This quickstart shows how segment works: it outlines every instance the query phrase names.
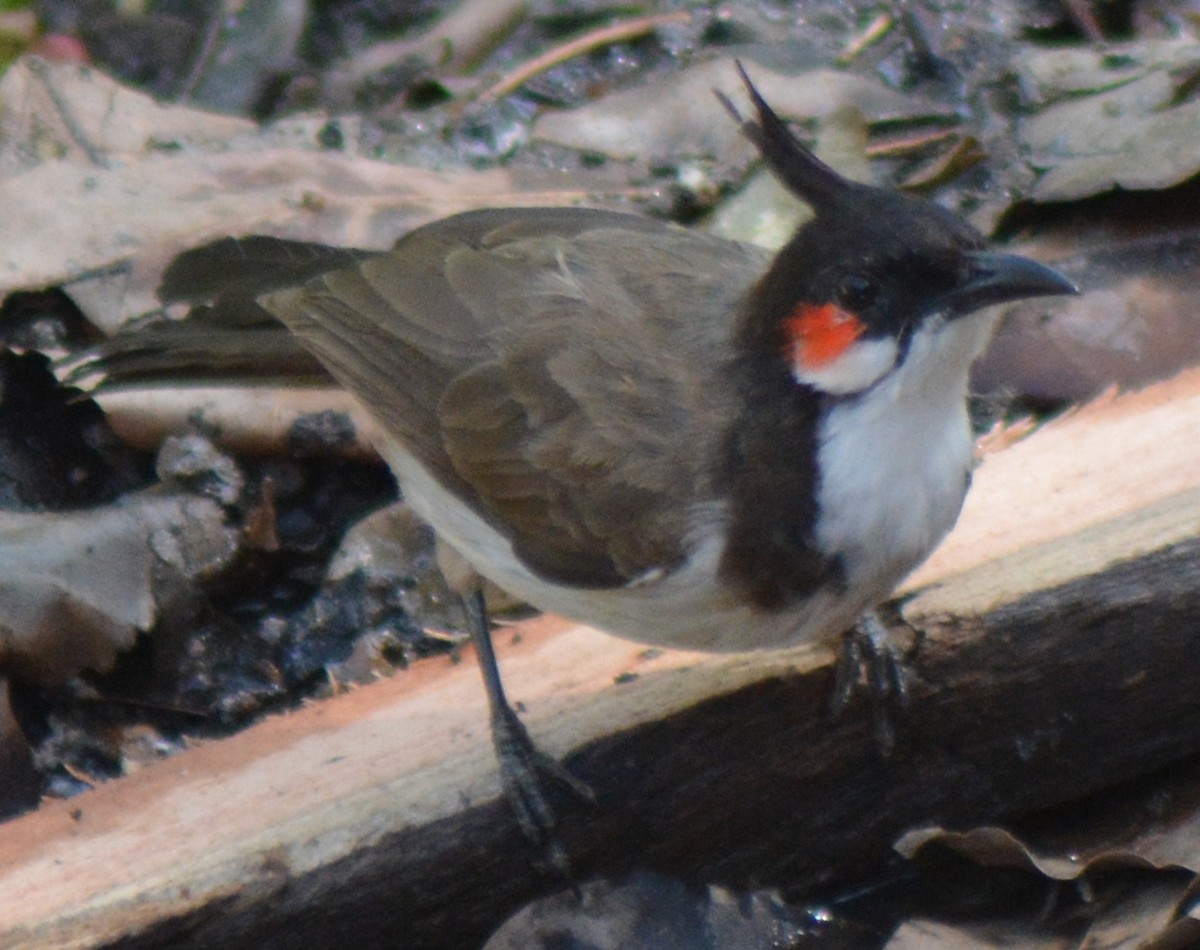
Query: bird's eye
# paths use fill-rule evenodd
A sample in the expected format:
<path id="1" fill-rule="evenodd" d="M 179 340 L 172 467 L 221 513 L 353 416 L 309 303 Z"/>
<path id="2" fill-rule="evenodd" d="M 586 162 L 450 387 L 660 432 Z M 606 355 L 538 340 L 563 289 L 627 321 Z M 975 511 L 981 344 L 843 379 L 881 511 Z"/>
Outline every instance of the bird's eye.
<path id="1" fill-rule="evenodd" d="M 869 307 L 874 301 L 876 297 L 876 286 L 871 280 L 860 274 L 855 273 L 843 276 L 838 286 L 838 296 L 839 302 L 844 308 L 853 313 L 858 313 Z"/>

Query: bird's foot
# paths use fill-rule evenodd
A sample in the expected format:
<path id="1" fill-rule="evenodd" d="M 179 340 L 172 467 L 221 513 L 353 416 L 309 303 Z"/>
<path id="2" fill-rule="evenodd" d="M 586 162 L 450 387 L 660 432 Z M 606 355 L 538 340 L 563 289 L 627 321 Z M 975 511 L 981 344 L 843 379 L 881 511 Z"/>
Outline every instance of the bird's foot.
<path id="1" fill-rule="evenodd" d="M 834 718 L 842 716 L 855 692 L 866 691 L 871 707 L 873 732 L 879 752 L 886 757 L 891 755 L 896 745 L 895 716 L 908 706 L 910 691 L 907 665 L 911 652 L 901 646 L 874 609 L 863 614 L 856 626 L 844 635 L 838 659 L 835 685 L 831 703 L 831 713 Z"/>
<path id="2" fill-rule="evenodd" d="M 506 706 L 492 718 L 492 734 L 504 794 L 524 835 L 534 846 L 549 868 L 568 879 L 572 877 L 568 858 L 556 832 L 556 812 L 548 792 L 549 788 L 565 789 L 573 798 L 588 804 L 595 804 L 594 791 L 559 762 L 539 749 L 513 710 Z"/>

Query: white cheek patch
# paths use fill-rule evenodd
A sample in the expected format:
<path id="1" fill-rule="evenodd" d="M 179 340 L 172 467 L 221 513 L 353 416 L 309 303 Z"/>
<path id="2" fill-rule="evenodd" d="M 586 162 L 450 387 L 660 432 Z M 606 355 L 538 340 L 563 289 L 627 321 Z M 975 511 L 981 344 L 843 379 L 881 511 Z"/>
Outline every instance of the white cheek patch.
<path id="1" fill-rule="evenodd" d="M 886 337 L 856 340 L 835 357 L 814 365 L 804 362 L 799 353 L 792 361 L 792 375 L 796 381 L 834 395 L 845 395 L 863 391 L 876 383 L 895 366 L 899 351 L 896 339 Z"/>

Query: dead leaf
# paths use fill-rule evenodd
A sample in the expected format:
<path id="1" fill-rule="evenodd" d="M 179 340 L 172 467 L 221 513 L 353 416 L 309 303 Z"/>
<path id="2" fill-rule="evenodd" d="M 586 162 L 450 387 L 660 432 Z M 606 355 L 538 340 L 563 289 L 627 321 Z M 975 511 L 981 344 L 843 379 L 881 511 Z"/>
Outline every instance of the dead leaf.
<path id="1" fill-rule="evenodd" d="M 985 867 L 1023 868 L 1036 871 L 1055 881 L 1074 881 L 1098 871 L 1183 871 L 1193 875 L 1200 871 L 1200 762 L 1191 762 L 1169 771 L 1099 795 L 1027 822 L 1020 832 L 998 827 L 983 827 L 953 832 L 936 826 L 908 831 L 895 845 L 897 851 L 910 860 L 928 844 L 937 843 Z"/>
<path id="2" fill-rule="evenodd" d="M 1103 47 L 1055 47 L 1050 49 L 1024 48 L 1014 65 L 1025 101 L 1029 106 L 1043 106 L 1073 97 L 1112 90 L 1160 71 L 1184 71 L 1200 63 L 1200 54 L 1193 40 L 1189 39 L 1139 40 L 1135 42 L 1107 44 Z"/>
<path id="3" fill-rule="evenodd" d="M 753 151 L 735 123 L 714 118 L 712 89 L 734 91 L 736 72 L 733 57 L 717 57 L 570 111 L 549 113 L 537 120 L 532 134 L 537 138 L 617 158 L 675 155 L 709 155 L 727 162 L 748 160 Z M 867 78 L 833 70 L 816 70 L 800 75 L 785 75 L 751 63 L 748 71 L 759 90 L 780 114 L 791 119 L 823 118 L 849 106 L 858 109 L 870 122 L 915 118 L 956 118 L 949 107 L 916 97 L 905 96 Z"/>
<path id="4" fill-rule="evenodd" d="M 235 136 L 253 134 L 257 126 L 248 119 L 202 112 L 186 107 L 160 104 L 150 96 L 121 85 L 103 73 L 90 67 L 51 63 L 29 55 L 9 66 L 0 82 L 0 168 L 6 177 L 54 159 L 99 167 L 139 158 L 159 150 L 205 149 L 222 148 Z M 46 193 L 42 200 L 50 200 L 56 193 Z"/>
<path id="5" fill-rule="evenodd" d="M 584 191 L 541 182 L 518 188 L 507 170 L 448 172 L 389 164 L 350 153 L 319 150 L 312 119 L 259 128 L 246 121 L 177 106 L 163 106 L 92 69 L 25 59 L 11 66 L 0 84 L 0 174 L 0 206 L 0 294 L 61 284 L 98 325 L 111 333 L 127 318 L 158 306 L 154 292 L 165 265 L 182 250 L 219 236 L 261 233 L 352 246 L 383 248 L 417 224 L 470 208 L 509 205 L 568 204 L 584 199 Z"/>
<path id="6" fill-rule="evenodd" d="M 1085 869 L 1076 856 L 1036 855 L 1006 829 L 992 827 L 982 827 L 963 832 L 956 832 L 937 827 L 908 831 L 895 845 L 896 850 L 903 856 L 911 860 L 927 844 L 935 842 L 966 856 L 984 866 L 1035 869 L 1049 877 L 1061 880 L 1072 880 L 1083 874 Z"/>
<path id="7" fill-rule="evenodd" d="M 138 632 L 150 629 L 164 606 L 185 591 L 189 582 L 226 564 L 234 549 L 236 536 L 216 501 L 157 486 L 95 510 L 52 513 L 2 512 L 0 520 L 0 669 L 43 683 L 60 683 L 82 670 L 107 670 L 118 652 L 131 646 Z"/>
<path id="8" fill-rule="evenodd" d="M 1005 829 L 996 827 L 982 827 L 960 832 L 934 827 L 909 831 L 895 845 L 896 850 L 910 860 L 926 845 L 935 842 L 988 867 L 1024 868 L 1037 871 L 1052 879 L 1065 881 L 1077 879 L 1098 867 L 1125 866 L 1151 869 L 1155 868 L 1189 866 L 1177 860 L 1163 860 L 1162 852 L 1147 840 L 1136 847 L 1115 847 L 1107 843 L 1098 843 L 1093 850 L 1053 853 L 1030 846 Z M 1199 863 L 1200 854 L 1189 847 L 1186 859 L 1192 865 Z M 1177 847 L 1168 846 L 1167 850 L 1179 858 Z M 1195 830 L 1200 830 L 1200 820 Z"/>
<path id="9" fill-rule="evenodd" d="M 1177 184 L 1200 172 L 1200 102 L 1176 102 L 1178 89 L 1173 72 L 1196 69 L 1200 62 L 1194 41 L 1138 42 L 1089 51 L 1054 51 L 1022 58 L 1017 67 L 1034 99 L 1051 102 L 1019 126 L 1019 136 L 1030 153 L 1030 163 L 1044 170 L 1031 195 L 1037 202 L 1064 201 L 1094 195 L 1117 187 L 1134 190 L 1159 189 Z"/>
<path id="10" fill-rule="evenodd" d="M 994 341 L 972 371 L 972 386 L 978 392 L 1008 391 L 1039 399 L 1079 401 L 1090 398 L 1111 385 L 1132 389 L 1168 377 L 1200 361 L 1200 321 L 1195 304 L 1195 289 L 1200 279 L 1200 238 L 1193 228 L 1183 227 L 1130 240 L 1126 235 L 1090 234 L 1082 248 L 1083 235 L 1071 243 L 1076 247 L 1069 257 L 1054 253 L 1054 242 L 1021 246 L 1019 251 L 1050 262 L 1086 291 L 1078 297 L 1021 302 L 1009 308 Z"/>

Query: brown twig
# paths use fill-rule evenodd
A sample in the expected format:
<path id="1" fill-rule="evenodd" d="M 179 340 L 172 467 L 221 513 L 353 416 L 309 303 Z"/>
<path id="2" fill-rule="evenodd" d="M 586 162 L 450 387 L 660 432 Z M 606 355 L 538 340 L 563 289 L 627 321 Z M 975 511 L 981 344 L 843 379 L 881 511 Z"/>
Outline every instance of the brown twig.
<path id="1" fill-rule="evenodd" d="M 1061 0 L 1071 20 L 1076 24 L 1087 39 L 1093 42 L 1103 42 L 1105 38 L 1100 24 L 1090 6 L 1088 0 Z"/>
<path id="2" fill-rule="evenodd" d="M 936 131 L 915 133 L 898 138 L 894 137 L 867 145 L 866 150 L 867 157 L 874 159 L 902 157 L 923 151 L 933 145 L 940 144 L 954 138 L 958 133 L 951 129 L 941 129 Z"/>
<path id="3" fill-rule="evenodd" d="M 486 102 L 500 98 L 514 91 L 531 79 L 553 67 L 589 51 L 609 44 L 636 39 L 661 27 L 671 25 L 685 25 L 691 22 L 692 16 L 685 11 L 666 14 L 650 15 L 610 25 L 587 33 L 549 50 L 520 66 L 478 96 L 477 101 Z"/>
<path id="4" fill-rule="evenodd" d="M 859 33 L 850 40 L 836 58 L 836 62 L 841 65 L 849 64 L 866 50 L 887 35 L 895 25 L 895 19 L 890 13 L 884 12 L 878 15 Z"/>
<path id="5" fill-rule="evenodd" d="M 177 102 L 185 103 L 190 100 L 206 75 L 220 45 L 226 16 L 226 8 L 222 0 L 218 0 L 209 11 L 200 44 L 192 61 L 190 69 L 180 85 L 176 97 Z"/>
<path id="6" fill-rule="evenodd" d="M 36 56 L 28 58 L 27 63 L 30 70 L 42 83 L 65 130 L 71 139 L 85 154 L 89 162 L 100 169 L 109 167 L 108 160 L 103 151 L 94 143 L 75 117 L 71 104 L 58 87 L 56 82 L 46 61 Z"/>
<path id="7" fill-rule="evenodd" d="M 982 146 L 974 136 L 967 135 L 907 177 L 898 186 L 906 190 L 929 190 L 952 179 L 985 160 L 987 156 Z"/>

